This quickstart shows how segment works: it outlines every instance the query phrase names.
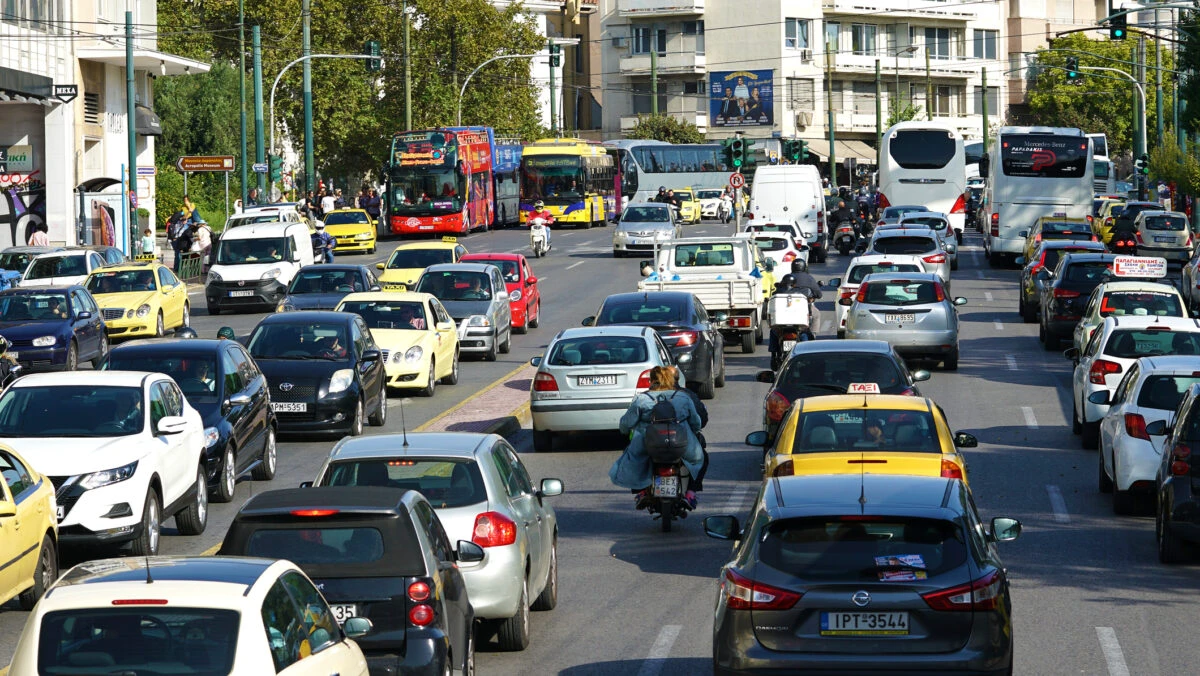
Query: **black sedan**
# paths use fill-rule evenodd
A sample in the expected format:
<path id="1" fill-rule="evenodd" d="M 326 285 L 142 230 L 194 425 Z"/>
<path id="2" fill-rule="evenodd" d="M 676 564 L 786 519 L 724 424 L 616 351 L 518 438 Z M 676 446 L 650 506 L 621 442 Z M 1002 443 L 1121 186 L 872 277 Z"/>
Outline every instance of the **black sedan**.
<path id="1" fill-rule="evenodd" d="M 1081 319 L 1088 297 L 1097 286 L 1112 279 L 1111 269 L 1115 254 L 1089 253 L 1072 253 L 1062 256 L 1053 271 L 1044 268 L 1035 274 L 1043 276 L 1039 313 L 1039 338 L 1046 350 L 1051 351 L 1058 349 L 1060 341 L 1072 335 L 1076 323 Z"/>
<path id="2" fill-rule="evenodd" d="M 236 480 L 249 472 L 256 481 L 268 481 L 275 476 L 277 464 L 276 436 L 277 420 L 271 408 L 267 381 L 245 349 L 232 340 L 166 339 L 133 341 L 114 348 L 104 365 L 104 369 L 157 372 L 172 376 L 179 385 L 190 403 L 201 415 L 205 428 L 205 470 L 210 494 L 216 502 L 229 502 L 234 497 Z"/>
<path id="3" fill-rule="evenodd" d="M 715 388 L 725 385 L 724 339 L 710 321 L 708 313 L 699 299 L 691 293 L 665 291 L 613 294 L 605 299 L 596 315 L 584 318 L 583 326 L 629 325 L 649 326 L 655 329 L 683 372 L 688 386 L 699 394 L 702 399 L 712 399 L 715 395 Z"/>
<path id="4" fill-rule="evenodd" d="M 100 364 L 109 348 L 105 326 L 94 298 L 81 286 L 20 288 L 0 292 L 0 334 L 10 342 L 8 353 L 26 368 L 36 370 L 75 370 L 81 361 L 91 360 L 94 366 Z"/>
<path id="5" fill-rule="evenodd" d="M 1053 271 L 1061 257 L 1067 253 L 1086 252 L 1106 253 L 1106 248 L 1102 243 L 1064 240 L 1052 240 L 1041 243 L 1028 261 L 1019 257 L 1016 262 L 1022 266 L 1019 287 L 1019 311 L 1025 323 L 1032 323 L 1038 320 L 1041 295 L 1045 285 L 1051 279 L 1049 274 L 1039 274 L 1041 270 Z"/>
<path id="6" fill-rule="evenodd" d="M 300 311 L 268 315 L 256 326 L 247 342 L 250 354 L 265 375 L 270 387 L 270 398 L 282 432 L 328 432 L 361 435 L 368 416 L 370 424 L 380 426 L 385 424 L 387 413 L 386 381 L 381 353 L 363 319 L 355 314 L 326 311 Z"/>
<path id="7" fill-rule="evenodd" d="M 287 294 L 278 307 L 278 311 L 319 310 L 333 310 L 347 294 L 357 292 L 376 291 L 380 290 L 379 284 L 373 272 L 366 265 L 330 264 L 318 264 L 305 267 L 298 272 L 288 286 Z"/>

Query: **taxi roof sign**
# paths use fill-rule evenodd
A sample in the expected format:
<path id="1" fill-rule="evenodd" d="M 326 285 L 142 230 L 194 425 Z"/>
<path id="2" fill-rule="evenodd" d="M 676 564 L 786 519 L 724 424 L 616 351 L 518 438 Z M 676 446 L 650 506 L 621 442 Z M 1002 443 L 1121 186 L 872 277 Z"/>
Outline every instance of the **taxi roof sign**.
<path id="1" fill-rule="evenodd" d="M 1167 261 L 1163 258 L 1128 256 L 1119 256 L 1113 259 L 1112 269 L 1114 276 L 1121 277 L 1148 278 L 1164 278 L 1167 273 Z"/>
<path id="2" fill-rule="evenodd" d="M 453 236 L 444 236 L 441 241 L 444 243 L 457 243 L 457 237 Z"/>
<path id="3" fill-rule="evenodd" d="M 847 393 L 850 394 L 880 394 L 880 389 L 877 383 L 852 383 L 848 386 Z"/>

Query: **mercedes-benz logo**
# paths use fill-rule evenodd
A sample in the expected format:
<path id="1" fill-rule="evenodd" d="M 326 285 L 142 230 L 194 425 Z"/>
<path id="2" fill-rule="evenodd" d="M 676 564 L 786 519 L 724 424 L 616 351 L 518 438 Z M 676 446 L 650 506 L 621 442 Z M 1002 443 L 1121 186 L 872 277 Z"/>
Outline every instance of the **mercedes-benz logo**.
<path id="1" fill-rule="evenodd" d="M 239 280 L 238 283 L 239 286 L 244 287 L 246 283 L 244 280 Z"/>
<path id="2" fill-rule="evenodd" d="M 279 389 L 284 392 L 288 392 L 292 390 L 295 384 L 288 382 L 284 382 L 279 384 Z"/>
<path id="3" fill-rule="evenodd" d="M 851 599 L 854 604 L 859 607 L 866 607 L 870 602 L 870 594 L 864 590 L 859 590 L 852 595 Z"/>

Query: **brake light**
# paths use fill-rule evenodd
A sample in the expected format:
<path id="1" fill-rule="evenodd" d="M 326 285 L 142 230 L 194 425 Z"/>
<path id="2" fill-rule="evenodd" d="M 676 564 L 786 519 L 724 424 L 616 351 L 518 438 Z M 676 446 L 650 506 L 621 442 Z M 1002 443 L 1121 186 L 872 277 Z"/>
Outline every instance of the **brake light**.
<path id="1" fill-rule="evenodd" d="M 962 470 L 957 464 L 944 458 L 941 462 L 941 472 L 940 476 L 943 478 L 963 479 L 964 477 Z"/>
<path id="2" fill-rule="evenodd" d="M 921 595 L 931 609 L 941 611 L 975 611 L 996 610 L 1001 598 L 1004 580 L 999 570 L 994 570 L 987 575 L 970 583 Z"/>
<path id="3" fill-rule="evenodd" d="M 433 622 L 435 615 L 433 608 L 429 605 L 425 604 L 419 604 L 412 607 L 408 613 L 408 619 L 414 625 L 420 627 L 424 627 L 429 625 Z"/>
<path id="4" fill-rule="evenodd" d="M 1035 243 L 1041 242 L 1042 238 L 1042 234 L 1040 232 L 1035 235 Z"/>
<path id="5" fill-rule="evenodd" d="M 728 569 L 722 582 L 722 590 L 726 597 L 727 607 L 732 610 L 786 610 L 792 608 L 801 598 L 802 594 L 759 583 L 730 569 Z"/>
<path id="6" fill-rule="evenodd" d="M 1056 288 L 1054 291 L 1053 296 L 1057 299 L 1067 299 L 1079 297 L 1081 294 L 1080 292 L 1066 289 Z"/>
<path id="7" fill-rule="evenodd" d="M 542 392 L 559 390 L 555 377 L 548 373 L 540 372 L 535 375 L 534 384 L 534 391 Z"/>
<path id="8" fill-rule="evenodd" d="M 780 337 L 784 340 L 798 340 L 798 333 L 794 331 L 782 331 Z"/>
<path id="9" fill-rule="evenodd" d="M 662 335 L 663 339 L 672 338 L 676 339 L 675 346 L 677 347 L 681 347 L 693 345 L 697 342 L 698 336 L 698 332 L 692 331 L 680 331 Z"/>
<path id="10" fill-rule="evenodd" d="M 1127 433 L 1131 437 L 1149 441 L 1150 438 L 1146 430 L 1146 422 L 1142 415 L 1134 413 L 1126 413 L 1124 417 L 1125 428 Z"/>
<path id="11" fill-rule="evenodd" d="M 850 306 L 852 303 L 856 293 L 855 289 L 846 289 L 841 292 L 839 300 L 839 304 L 845 306 Z"/>
<path id="12" fill-rule="evenodd" d="M 878 209 L 883 210 L 890 206 L 890 202 L 886 196 L 883 192 L 877 192 L 878 202 Z"/>
<path id="13" fill-rule="evenodd" d="M 1140 232 L 1134 232 L 1135 235 L 1137 243 L 1141 244 L 1145 243 L 1144 242 L 1143 238 Z"/>
<path id="14" fill-rule="evenodd" d="M 754 218 L 754 214 L 751 212 L 746 212 L 745 217 L 749 220 Z"/>
<path id="15" fill-rule="evenodd" d="M 999 237 L 999 216 L 998 212 L 993 212 L 990 217 L 990 236 L 995 237 Z"/>
<path id="16" fill-rule="evenodd" d="M 936 300 L 938 302 L 944 302 L 946 297 L 943 286 L 940 282 L 935 282 L 934 287 L 935 288 Z"/>
<path id="17" fill-rule="evenodd" d="M 823 234 L 825 230 L 824 215 L 823 210 L 818 210 L 817 217 L 817 234 Z"/>
<path id="18" fill-rule="evenodd" d="M 936 264 L 944 264 L 946 261 L 946 256 L 943 252 L 925 257 L 922 260 L 927 263 Z"/>
<path id="19" fill-rule="evenodd" d="M 1191 246 L 1193 243 L 1192 233 L 1191 235 L 1190 231 L 1185 241 L 1185 246 Z"/>
<path id="20" fill-rule="evenodd" d="M 1086 218 L 1089 224 L 1090 225 L 1094 223 L 1094 216 L 1090 215 L 1089 214 Z"/>
<path id="21" fill-rule="evenodd" d="M 785 253 L 782 259 L 783 262 L 788 263 L 795 260 L 796 256 L 795 252 L 789 251 Z"/>
<path id="22" fill-rule="evenodd" d="M 1190 462 L 1188 459 L 1191 453 L 1190 448 L 1187 444 L 1179 443 L 1174 446 L 1172 450 L 1172 461 L 1170 468 L 1172 475 L 1179 476 L 1183 476 L 1190 473 Z"/>
<path id="23" fill-rule="evenodd" d="M 409 584 L 407 591 L 409 599 L 419 603 L 428 600 L 431 596 L 431 589 L 428 583 L 424 581 L 417 581 Z"/>
<path id="24" fill-rule="evenodd" d="M 768 396 L 765 403 L 766 414 L 768 419 L 775 423 L 780 422 L 790 405 L 790 401 L 776 390 L 773 390 Z"/>
<path id="25" fill-rule="evenodd" d="M 516 539 L 516 523 L 504 515 L 497 512 L 485 512 L 478 515 L 475 520 L 472 538 L 472 542 L 484 548 L 509 545 L 514 543 Z"/>
<path id="26" fill-rule="evenodd" d="M 727 321 L 727 325 L 734 328 L 750 328 L 750 317 L 746 316 L 740 316 L 738 317 L 730 317 Z"/>
<path id="27" fill-rule="evenodd" d="M 677 474 L 674 465 L 662 465 L 654 468 L 654 474 L 658 476 L 673 476 Z"/>
<path id="28" fill-rule="evenodd" d="M 649 377 L 650 373 L 650 370 L 645 370 L 640 374 L 636 385 L 636 389 L 641 390 L 649 389 L 650 385 L 650 381 Z"/>
<path id="29" fill-rule="evenodd" d="M 335 509 L 298 509 L 289 511 L 292 516 L 307 517 L 323 517 L 335 515 L 339 513 L 339 510 Z"/>
<path id="30" fill-rule="evenodd" d="M 950 213 L 954 214 L 965 213 L 965 209 L 966 205 L 965 195 L 960 195 L 955 202 L 952 208 Z"/>
<path id="31" fill-rule="evenodd" d="M 1103 359 L 1097 359 L 1092 364 L 1089 370 L 1089 382 L 1093 384 L 1097 384 L 1101 385 L 1105 384 L 1105 375 L 1121 373 L 1123 369 L 1119 363 Z"/>
<path id="32" fill-rule="evenodd" d="M 901 391 L 896 394 L 904 396 L 916 396 L 917 393 L 914 387 L 908 386 Z"/>
<path id="33" fill-rule="evenodd" d="M 869 286 L 869 284 L 865 282 L 859 286 L 855 299 L 858 302 L 865 302 L 867 290 Z"/>
<path id="34" fill-rule="evenodd" d="M 794 464 L 790 459 L 779 464 L 771 475 L 776 477 L 783 476 L 790 476 L 794 475 Z"/>
<path id="35" fill-rule="evenodd" d="M 116 606 L 152 605 L 167 605 L 168 601 L 165 599 L 118 599 L 111 601 L 111 605 Z"/>

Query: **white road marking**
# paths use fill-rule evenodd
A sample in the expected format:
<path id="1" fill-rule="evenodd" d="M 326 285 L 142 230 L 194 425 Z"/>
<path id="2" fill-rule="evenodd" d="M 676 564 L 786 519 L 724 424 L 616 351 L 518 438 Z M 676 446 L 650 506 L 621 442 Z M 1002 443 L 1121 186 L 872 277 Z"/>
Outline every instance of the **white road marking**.
<path id="1" fill-rule="evenodd" d="M 1123 653 L 1113 628 L 1109 627 L 1095 627 L 1096 632 L 1107 666 L 1109 676 L 1130 676 L 1130 672 L 1125 661 Z"/>
<path id="2" fill-rule="evenodd" d="M 994 326 L 995 330 L 1000 331 L 1004 329 L 1003 323 L 1000 320 L 996 319 L 998 320 L 994 320 Z"/>
<path id="3" fill-rule="evenodd" d="M 744 501 L 749 491 L 749 486 L 741 486 L 731 493 L 723 509 L 723 513 L 737 513 Z"/>
<path id="4" fill-rule="evenodd" d="M 831 330 L 833 324 L 832 320 L 826 319 L 822 324 L 821 332 L 826 333 Z"/>
<path id="5" fill-rule="evenodd" d="M 1018 369 L 1017 363 L 1014 355 L 1008 354 L 1006 357 L 1007 364 L 1010 371 L 1017 371 Z"/>
<path id="6" fill-rule="evenodd" d="M 995 301 L 994 300 L 993 294 L 990 292 L 985 292 L 985 297 L 986 301 L 991 302 Z"/>
<path id="7" fill-rule="evenodd" d="M 580 261 L 567 266 L 565 269 L 569 270 L 579 266 L 585 263 L 587 261 Z"/>
<path id="8" fill-rule="evenodd" d="M 1021 410 L 1025 421 L 1026 427 L 1032 430 L 1037 430 L 1039 427 L 1038 422 L 1031 407 L 1026 406 L 1022 406 Z"/>
<path id="9" fill-rule="evenodd" d="M 1046 485 L 1045 488 L 1048 494 L 1055 522 L 1061 524 L 1069 524 L 1070 520 L 1065 501 L 1058 486 L 1054 485 Z M 1128 674 L 1128 670 L 1123 673 Z"/>
<path id="10" fill-rule="evenodd" d="M 681 625 L 666 625 L 660 631 L 646 659 L 637 673 L 637 676 L 658 676 L 662 670 L 669 655 L 672 647 L 682 629 Z"/>

